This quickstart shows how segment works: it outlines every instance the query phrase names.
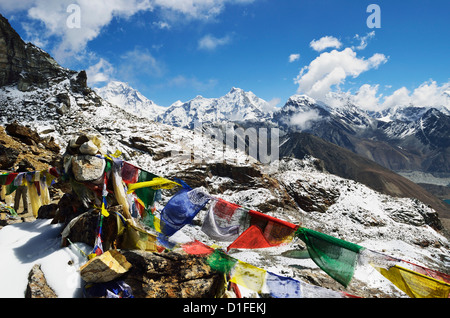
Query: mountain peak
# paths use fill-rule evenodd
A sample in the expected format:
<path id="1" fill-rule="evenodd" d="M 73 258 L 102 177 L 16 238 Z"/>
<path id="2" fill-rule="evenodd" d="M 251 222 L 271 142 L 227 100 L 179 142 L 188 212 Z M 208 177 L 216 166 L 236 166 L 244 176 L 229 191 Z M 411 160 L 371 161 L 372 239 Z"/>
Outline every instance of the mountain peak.
<path id="1" fill-rule="evenodd" d="M 316 100 L 306 95 L 302 94 L 297 94 L 293 95 L 289 98 L 288 103 L 291 102 L 300 103 L 304 103 L 306 102 L 310 104 L 315 104 L 317 103 Z"/>
<path id="2" fill-rule="evenodd" d="M 99 96 L 111 103 L 133 114 L 144 117 L 151 117 L 152 118 L 166 110 L 166 108 L 158 105 L 143 95 L 127 83 L 118 81 L 111 81 L 105 87 L 97 88 L 95 90 Z"/>

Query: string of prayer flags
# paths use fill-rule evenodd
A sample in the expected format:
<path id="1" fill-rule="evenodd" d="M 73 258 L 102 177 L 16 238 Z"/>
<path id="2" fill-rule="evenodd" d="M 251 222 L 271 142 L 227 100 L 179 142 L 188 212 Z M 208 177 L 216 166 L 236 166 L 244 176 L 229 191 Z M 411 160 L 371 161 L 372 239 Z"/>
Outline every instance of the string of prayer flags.
<path id="1" fill-rule="evenodd" d="M 262 213 L 257 211 L 249 210 L 248 213 L 250 219 L 248 228 L 231 244 L 226 248 L 229 250 L 233 248 L 244 248 L 249 249 L 273 247 L 292 241 L 295 233 L 299 226 Z"/>
<path id="2" fill-rule="evenodd" d="M 103 213 L 99 213 L 99 221 L 97 229 L 97 235 L 95 240 L 94 247 L 92 253 L 88 255 L 89 259 L 93 258 L 93 257 L 101 255 L 104 252 L 102 242 L 101 233 L 102 235 L 103 220 L 104 216 Z"/>
<path id="3" fill-rule="evenodd" d="M 192 189 L 185 186 L 177 192 L 167 203 L 161 212 L 160 221 L 161 233 L 166 236 L 170 236 L 186 225 L 190 223 L 197 214 L 207 203 L 210 199 L 210 196 L 201 188 Z"/>
<path id="4" fill-rule="evenodd" d="M 307 246 L 310 257 L 316 264 L 330 276 L 344 286 L 347 287 L 353 276 L 359 253 L 363 248 L 363 247 L 325 234 L 304 228 L 299 228 L 296 233 L 296 236 L 300 238 Z"/>
<path id="5" fill-rule="evenodd" d="M 398 265 L 396 265 L 387 269 L 379 267 L 375 267 L 380 273 L 411 298 L 448 298 L 450 293 L 450 284 L 402 267 Z"/>
<path id="6" fill-rule="evenodd" d="M 346 293 L 308 284 L 289 277 L 281 276 L 241 261 L 228 255 L 221 249 L 216 249 L 201 242 L 196 240 L 181 245 L 182 249 L 189 254 L 204 257 L 207 264 L 214 270 L 224 274 L 229 280 L 230 285 L 236 287 L 233 289 L 240 294 L 238 286 L 243 287 L 259 294 L 264 297 L 281 298 L 354 298 L 357 297 Z"/>

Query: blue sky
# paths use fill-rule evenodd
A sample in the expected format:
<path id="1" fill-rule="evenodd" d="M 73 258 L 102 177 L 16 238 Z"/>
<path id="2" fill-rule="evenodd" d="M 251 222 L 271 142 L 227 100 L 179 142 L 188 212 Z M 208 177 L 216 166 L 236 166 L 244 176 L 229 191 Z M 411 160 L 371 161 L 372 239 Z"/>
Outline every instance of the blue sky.
<path id="1" fill-rule="evenodd" d="M 332 103 L 330 92 L 345 94 L 366 109 L 378 109 L 400 103 L 409 103 L 424 106 L 443 104 L 450 108 L 449 96 L 444 93 L 450 91 L 450 4 L 448 0 L 371 1 L 357 0 L 98 0 L 92 1 L 84 0 L 1 0 L 0 11 L 25 40 L 32 42 L 49 52 L 63 66 L 76 70 L 87 69 L 91 86 L 102 86 L 112 79 L 127 82 L 159 105 L 168 106 L 177 100 L 186 101 L 200 95 L 207 97 L 221 97 L 233 87 L 239 87 L 281 107 L 290 96 L 299 93 Z M 370 4 L 378 4 L 381 21 L 381 28 L 369 28 L 366 20 L 373 12 L 366 12 Z"/>

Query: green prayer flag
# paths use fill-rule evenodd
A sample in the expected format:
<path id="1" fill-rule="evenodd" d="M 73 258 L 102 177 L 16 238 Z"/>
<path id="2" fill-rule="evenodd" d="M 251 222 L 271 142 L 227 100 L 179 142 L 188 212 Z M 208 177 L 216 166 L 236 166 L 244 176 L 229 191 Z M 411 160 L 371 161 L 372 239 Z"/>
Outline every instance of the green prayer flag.
<path id="1" fill-rule="evenodd" d="M 150 187 L 146 187 L 144 188 L 140 188 L 135 190 L 135 193 L 138 197 L 144 204 L 144 207 L 146 210 L 152 207 L 155 200 L 156 192 L 158 190 L 155 190 Z M 139 174 L 138 181 L 136 182 L 143 182 L 150 181 L 158 176 L 146 171 L 142 170 L 141 170 Z"/>
<path id="2" fill-rule="evenodd" d="M 237 259 L 235 259 L 229 256 L 222 251 L 218 249 L 216 249 L 212 254 L 207 257 L 206 261 L 210 266 L 212 269 L 226 274 L 230 272 L 231 270 L 235 265 L 237 261 Z"/>
<path id="3" fill-rule="evenodd" d="M 304 228 L 299 228 L 296 233 L 296 236 L 300 238 L 307 246 L 311 259 L 323 270 L 334 279 L 346 287 L 347 287 L 353 276 L 359 253 L 363 248 L 363 247 L 325 234 Z"/>

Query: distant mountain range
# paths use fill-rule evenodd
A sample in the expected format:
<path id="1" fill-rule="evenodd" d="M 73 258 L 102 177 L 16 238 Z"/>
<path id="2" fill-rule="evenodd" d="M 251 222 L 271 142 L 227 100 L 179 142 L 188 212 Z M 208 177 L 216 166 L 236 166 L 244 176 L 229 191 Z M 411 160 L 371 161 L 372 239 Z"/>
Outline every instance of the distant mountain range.
<path id="1" fill-rule="evenodd" d="M 179 101 L 168 107 L 157 106 L 126 84 L 114 82 L 103 88 L 97 90 L 98 94 L 110 102 L 134 114 L 142 115 L 150 110 L 151 119 L 178 127 L 193 128 L 196 121 L 205 124 L 219 124 L 233 122 L 246 126 L 249 122 L 254 124 L 280 127 L 282 136 L 297 132 L 309 133 L 376 162 L 382 166 L 405 176 L 416 182 L 444 185 L 450 184 L 450 111 L 444 107 L 439 108 L 404 106 L 398 106 L 378 112 L 365 111 L 343 98 L 340 107 L 331 107 L 304 95 L 292 95 L 282 108 L 272 109 L 268 103 L 254 94 L 234 87 L 224 96 L 217 98 L 207 98 L 200 96 L 186 102 Z"/>

